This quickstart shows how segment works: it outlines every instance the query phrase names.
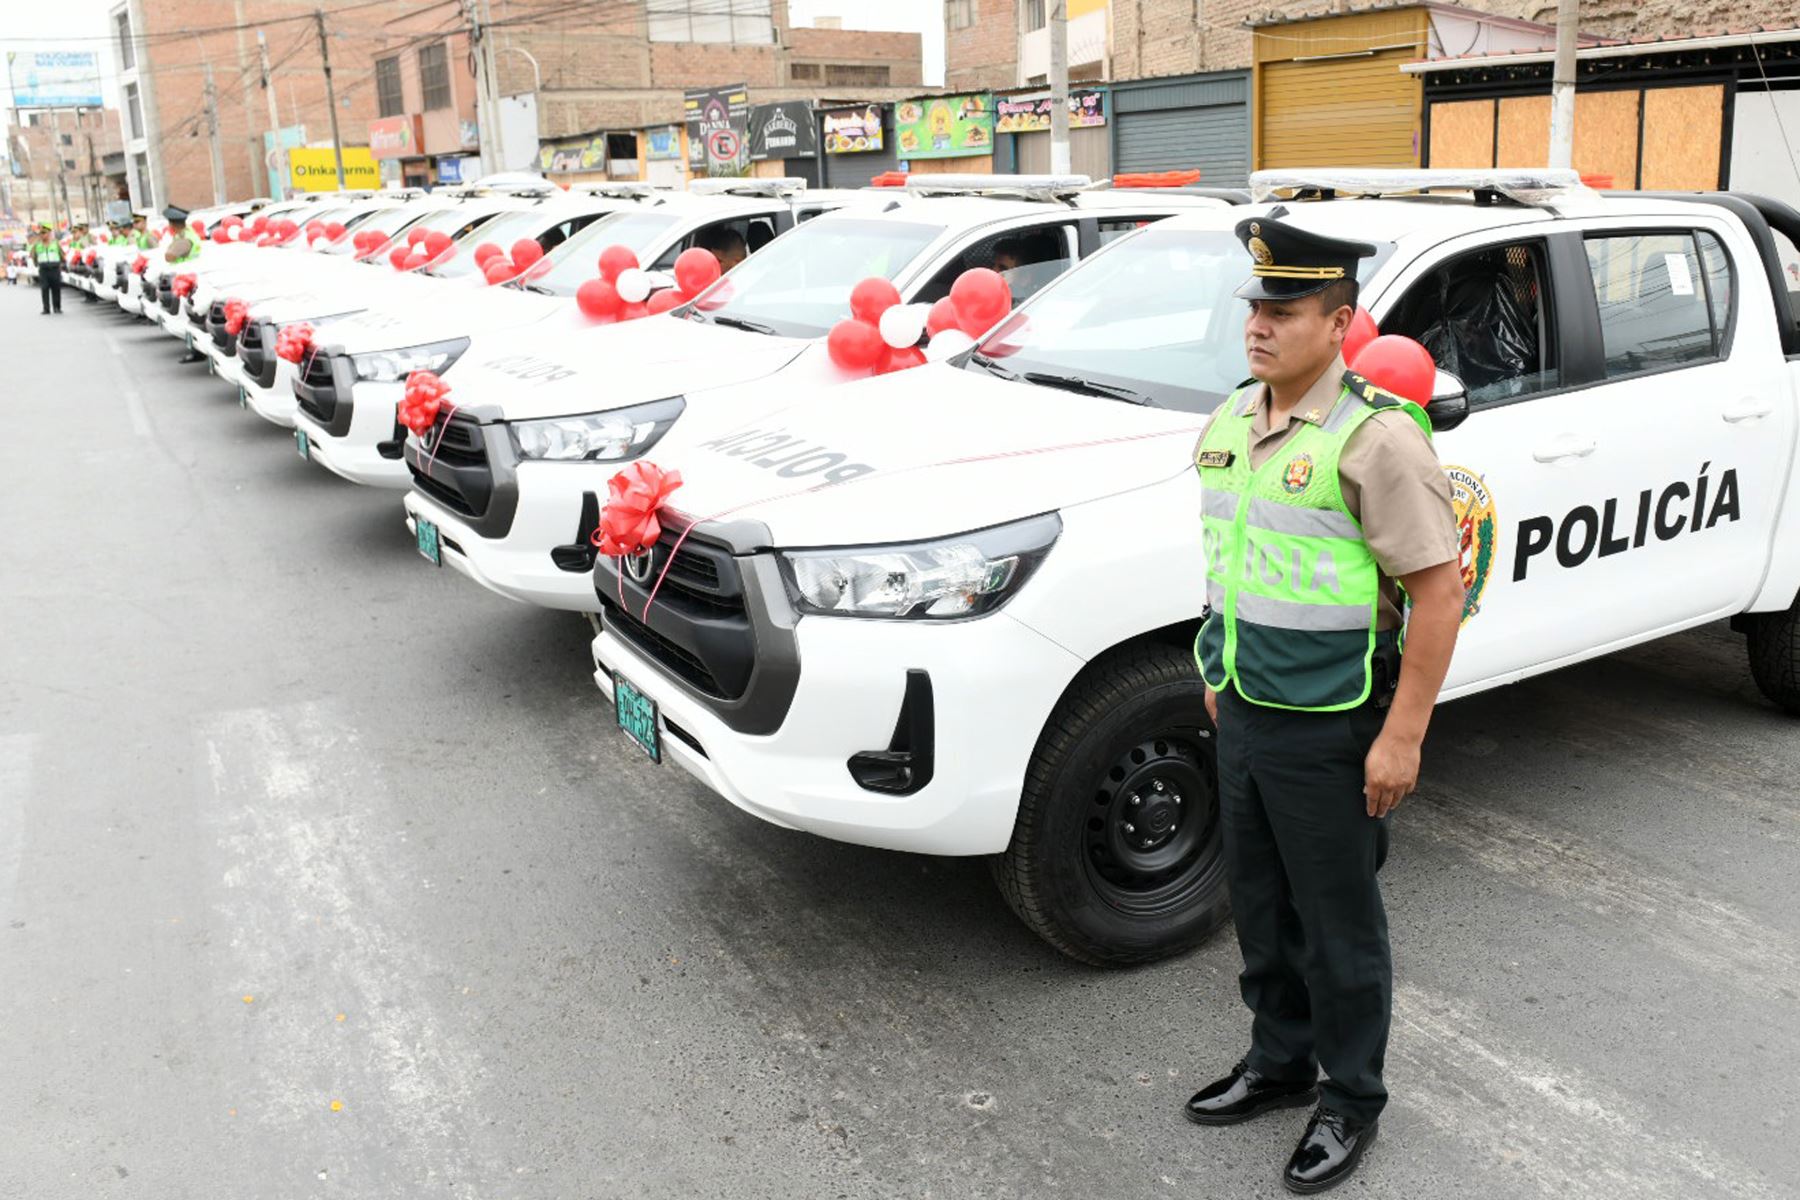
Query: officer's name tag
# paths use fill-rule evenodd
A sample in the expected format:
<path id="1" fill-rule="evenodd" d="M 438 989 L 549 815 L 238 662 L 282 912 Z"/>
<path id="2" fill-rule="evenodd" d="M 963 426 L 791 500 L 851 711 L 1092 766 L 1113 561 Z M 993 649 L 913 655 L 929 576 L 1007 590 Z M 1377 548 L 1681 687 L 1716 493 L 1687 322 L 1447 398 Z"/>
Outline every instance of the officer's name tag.
<path id="1" fill-rule="evenodd" d="M 1230 466 L 1235 456 L 1231 450 L 1216 449 L 1200 451 L 1196 460 L 1198 466 L 1202 468 L 1222 468 Z"/>

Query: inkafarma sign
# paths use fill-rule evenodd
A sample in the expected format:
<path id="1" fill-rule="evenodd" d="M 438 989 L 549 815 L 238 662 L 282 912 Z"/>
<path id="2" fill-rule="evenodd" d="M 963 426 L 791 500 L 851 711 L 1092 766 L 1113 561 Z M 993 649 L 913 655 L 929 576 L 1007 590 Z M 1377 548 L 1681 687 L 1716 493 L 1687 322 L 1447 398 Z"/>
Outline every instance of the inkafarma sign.
<path id="1" fill-rule="evenodd" d="M 811 106 L 802 100 L 753 106 L 749 120 L 751 161 L 778 160 L 816 157 L 818 153 L 817 126 Z"/>

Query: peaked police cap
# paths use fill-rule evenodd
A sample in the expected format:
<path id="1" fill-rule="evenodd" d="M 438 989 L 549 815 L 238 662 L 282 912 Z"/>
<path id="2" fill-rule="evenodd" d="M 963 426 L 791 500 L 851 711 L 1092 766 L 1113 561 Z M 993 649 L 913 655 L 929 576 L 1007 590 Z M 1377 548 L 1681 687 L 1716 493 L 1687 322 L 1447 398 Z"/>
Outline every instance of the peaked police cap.
<path id="1" fill-rule="evenodd" d="M 1343 279 L 1355 279 L 1358 260 L 1376 253 L 1374 245 L 1328 237 L 1265 216 L 1245 219 L 1234 230 L 1253 260 L 1252 277 L 1235 292 L 1236 297 L 1253 300 L 1288 300 L 1315 294 Z"/>

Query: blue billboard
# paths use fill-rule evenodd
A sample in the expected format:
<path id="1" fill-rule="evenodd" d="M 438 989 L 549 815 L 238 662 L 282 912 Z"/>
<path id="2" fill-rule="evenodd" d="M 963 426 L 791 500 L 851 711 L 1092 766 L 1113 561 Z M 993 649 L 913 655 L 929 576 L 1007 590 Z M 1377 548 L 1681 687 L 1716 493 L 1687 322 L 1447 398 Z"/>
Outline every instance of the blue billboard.
<path id="1" fill-rule="evenodd" d="M 41 51 L 37 52 L 7 52 L 8 72 L 15 108 L 102 107 L 103 101 L 98 53 L 92 51 Z"/>

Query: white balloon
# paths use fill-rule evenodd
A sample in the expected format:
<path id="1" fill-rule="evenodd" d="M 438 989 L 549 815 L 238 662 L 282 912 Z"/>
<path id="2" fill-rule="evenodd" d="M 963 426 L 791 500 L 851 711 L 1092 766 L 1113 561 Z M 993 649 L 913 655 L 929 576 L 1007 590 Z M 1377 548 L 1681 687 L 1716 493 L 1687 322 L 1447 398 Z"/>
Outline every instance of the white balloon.
<path id="1" fill-rule="evenodd" d="M 648 273 L 638 268 L 628 268 L 620 273 L 615 284 L 619 296 L 628 303 L 636 303 L 646 301 L 652 289 L 652 282 Z"/>
<path id="2" fill-rule="evenodd" d="M 892 348 L 899 349 L 916 345 L 924 331 L 929 310 L 925 305 L 892 305 L 880 315 L 879 329 L 885 343 Z"/>
<path id="3" fill-rule="evenodd" d="M 941 361 L 958 355 L 975 345 L 975 339 L 961 330 L 953 328 L 946 328 L 932 337 L 924 353 L 928 361 Z"/>

